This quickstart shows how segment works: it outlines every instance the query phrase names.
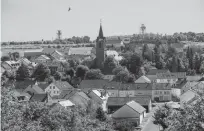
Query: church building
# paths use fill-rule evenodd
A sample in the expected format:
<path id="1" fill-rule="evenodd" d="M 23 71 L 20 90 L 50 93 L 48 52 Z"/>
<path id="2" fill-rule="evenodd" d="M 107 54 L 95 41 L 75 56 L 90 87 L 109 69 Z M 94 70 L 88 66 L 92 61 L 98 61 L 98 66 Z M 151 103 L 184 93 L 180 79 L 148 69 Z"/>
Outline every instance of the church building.
<path id="1" fill-rule="evenodd" d="M 100 23 L 100 27 L 99 34 L 96 40 L 96 60 L 95 58 L 96 62 L 96 66 L 99 68 L 103 68 L 103 63 L 105 60 L 105 47 L 106 49 L 105 40 L 106 42 L 105 38 L 106 39 L 103 35 L 102 25 Z"/>

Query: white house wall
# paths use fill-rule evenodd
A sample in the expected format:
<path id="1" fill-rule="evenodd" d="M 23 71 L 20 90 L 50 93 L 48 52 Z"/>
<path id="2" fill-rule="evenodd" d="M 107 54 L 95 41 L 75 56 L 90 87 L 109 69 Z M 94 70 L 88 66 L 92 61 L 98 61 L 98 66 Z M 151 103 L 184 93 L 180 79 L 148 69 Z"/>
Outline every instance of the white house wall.
<path id="1" fill-rule="evenodd" d="M 45 90 L 45 92 L 51 93 L 50 94 L 51 97 L 57 95 L 59 95 L 61 93 L 59 89 L 53 84 L 50 84 Z"/>

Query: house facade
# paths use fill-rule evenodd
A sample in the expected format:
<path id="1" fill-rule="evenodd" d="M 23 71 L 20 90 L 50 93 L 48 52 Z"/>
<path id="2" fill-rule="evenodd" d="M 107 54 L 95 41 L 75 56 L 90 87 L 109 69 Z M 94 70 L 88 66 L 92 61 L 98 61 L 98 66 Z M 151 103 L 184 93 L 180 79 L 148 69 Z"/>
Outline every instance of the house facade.
<path id="1" fill-rule="evenodd" d="M 66 90 L 72 90 L 73 88 L 68 82 L 64 81 L 56 81 L 50 84 L 46 87 L 44 89 L 45 92 L 49 94 L 50 94 L 51 97 L 60 95 L 60 93 Z"/>
<path id="2" fill-rule="evenodd" d="M 172 97 L 170 96 L 172 96 L 171 91 L 172 84 L 166 83 L 154 83 L 152 89 L 152 100 L 159 101 L 171 101 Z"/>
<path id="3" fill-rule="evenodd" d="M 109 97 L 127 97 L 144 96 L 144 95 L 148 96 L 152 96 L 152 88 L 153 84 L 151 83 L 130 83 L 124 84 L 119 82 L 104 80 L 83 80 L 80 84 L 80 89 L 84 90 L 85 92 L 91 89 L 105 89 L 108 93 Z"/>

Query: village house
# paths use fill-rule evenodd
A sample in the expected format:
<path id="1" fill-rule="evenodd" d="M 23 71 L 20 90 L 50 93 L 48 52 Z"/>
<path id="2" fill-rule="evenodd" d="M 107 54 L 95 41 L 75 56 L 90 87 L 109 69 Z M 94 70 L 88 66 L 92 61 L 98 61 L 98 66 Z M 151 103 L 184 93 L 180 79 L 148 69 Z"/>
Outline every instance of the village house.
<path id="1" fill-rule="evenodd" d="M 68 90 L 61 92 L 59 96 L 56 96 L 52 98 L 57 100 L 60 99 L 69 100 L 76 105 L 84 107 L 87 107 L 88 103 L 91 99 L 82 91 L 76 90 Z"/>
<path id="2" fill-rule="evenodd" d="M 143 119 L 146 115 L 146 109 L 136 102 L 135 101 L 131 101 L 127 103 L 115 112 L 112 114 L 112 118 L 116 120 L 124 119 L 126 120 L 130 120 L 135 122 L 139 125 L 141 124 Z"/>
<path id="3" fill-rule="evenodd" d="M 25 101 L 29 101 L 29 100 L 31 96 L 29 93 L 24 92 L 20 89 L 14 89 L 12 92 L 12 97 L 14 100 L 18 100 L 18 102 Z"/>
<path id="4" fill-rule="evenodd" d="M 65 61 L 64 55 L 60 52 L 56 50 L 50 54 L 55 60 L 60 61 Z"/>
<path id="5" fill-rule="evenodd" d="M 137 79 L 134 83 L 151 83 L 151 80 L 145 76 L 141 76 L 141 77 Z"/>
<path id="6" fill-rule="evenodd" d="M 109 113 L 113 112 L 117 110 L 127 103 L 128 102 L 133 100 L 141 105 L 145 108 L 147 112 L 150 112 L 152 108 L 151 98 L 148 96 L 137 96 L 135 97 L 109 97 L 107 102 L 107 106 Z"/>
<path id="7" fill-rule="evenodd" d="M 190 89 L 190 90 L 187 91 L 180 96 L 180 107 L 183 108 L 184 108 L 184 105 L 187 104 L 194 103 L 198 97 L 197 93 L 196 92 L 196 91 Z"/>
<path id="8" fill-rule="evenodd" d="M 50 94 L 51 97 L 55 96 L 60 95 L 61 92 L 68 90 L 72 90 L 73 88 L 68 82 L 64 81 L 56 81 L 54 82 L 53 82 L 47 86 L 43 86 L 45 87 L 39 85 L 45 92 Z"/>
<path id="9" fill-rule="evenodd" d="M 171 101 L 172 98 L 170 97 L 172 96 L 171 92 L 172 84 L 168 83 L 154 83 L 152 89 L 152 100 L 159 101 Z"/>
<path id="10" fill-rule="evenodd" d="M 128 97 L 126 96 L 132 97 L 141 95 L 145 95 L 152 96 L 152 83 L 122 83 L 113 81 L 103 80 L 83 80 L 80 84 L 80 89 L 81 89 L 86 92 L 91 89 L 103 89 L 107 90 L 108 93 L 110 97 Z"/>
<path id="11" fill-rule="evenodd" d="M 1 63 L 1 67 L 2 66 L 6 69 L 13 70 L 17 70 L 20 66 L 20 65 L 19 61 L 5 61 Z"/>
<path id="12" fill-rule="evenodd" d="M 157 83 L 158 82 L 162 82 L 160 81 L 161 80 L 157 81 L 157 73 L 169 73 L 169 70 L 160 70 L 156 68 L 151 68 L 147 74 L 146 73 L 146 77 L 150 79 L 151 81 L 152 82 Z M 161 81 L 166 81 L 168 80 L 164 80 L 164 79 Z"/>
<path id="13" fill-rule="evenodd" d="M 103 90 L 90 90 L 90 91 L 87 95 L 93 100 L 97 103 L 101 104 L 106 101 L 107 101 L 108 97 L 109 97 L 107 93 L 106 94 L 105 90 L 101 89 Z"/>
<path id="14" fill-rule="evenodd" d="M 29 93 L 30 95 L 37 94 L 44 94 L 45 93 L 43 89 L 37 85 L 37 83 L 34 85 L 32 84 L 27 87 L 23 92 Z M 49 84 L 44 84 L 47 85 Z"/>
<path id="15" fill-rule="evenodd" d="M 51 60 L 48 56 L 44 55 L 41 55 L 35 59 L 35 62 L 40 63 L 44 63 L 51 62 Z"/>

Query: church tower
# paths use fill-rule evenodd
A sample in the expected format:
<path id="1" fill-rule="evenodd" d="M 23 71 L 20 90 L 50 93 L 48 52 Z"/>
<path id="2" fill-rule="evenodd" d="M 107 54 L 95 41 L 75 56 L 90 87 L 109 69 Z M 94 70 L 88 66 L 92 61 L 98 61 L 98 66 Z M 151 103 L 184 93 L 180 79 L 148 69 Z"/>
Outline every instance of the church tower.
<path id="1" fill-rule="evenodd" d="M 96 63 L 98 68 L 102 67 L 103 63 L 105 59 L 105 46 L 106 48 L 105 43 L 105 37 L 103 35 L 102 25 L 100 24 L 99 34 L 96 40 Z"/>

